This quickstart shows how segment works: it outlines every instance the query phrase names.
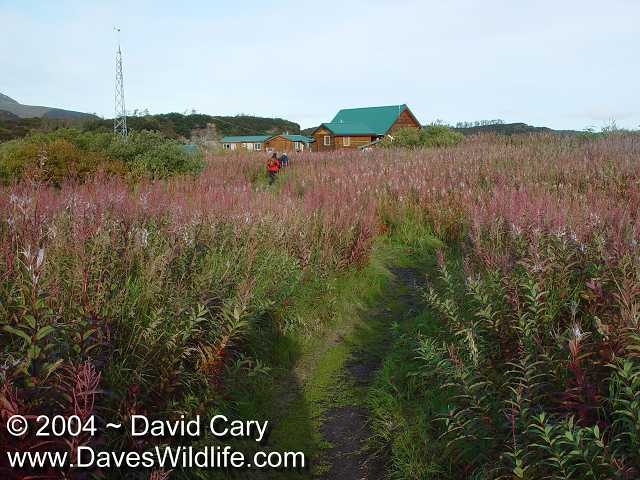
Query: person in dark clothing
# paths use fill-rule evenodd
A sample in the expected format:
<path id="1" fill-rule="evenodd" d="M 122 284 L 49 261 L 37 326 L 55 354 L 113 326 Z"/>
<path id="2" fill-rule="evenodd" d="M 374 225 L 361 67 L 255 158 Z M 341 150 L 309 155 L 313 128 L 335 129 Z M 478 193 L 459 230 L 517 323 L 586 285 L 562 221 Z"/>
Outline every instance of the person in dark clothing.
<path id="1" fill-rule="evenodd" d="M 273 153 L 272 157 L 268 160 L 267 165 L 267 170 L 269 178 L 269 185 L 271 185 L 275 182 L 276 176 L 281 166 L 276 153 Z"/>
<path id="2" fill-rule="evenodd" d="M 280 162 L 281 168 L 289 165 L 289 159 L 285 151 L 281 156 L 279 160 Z"/>

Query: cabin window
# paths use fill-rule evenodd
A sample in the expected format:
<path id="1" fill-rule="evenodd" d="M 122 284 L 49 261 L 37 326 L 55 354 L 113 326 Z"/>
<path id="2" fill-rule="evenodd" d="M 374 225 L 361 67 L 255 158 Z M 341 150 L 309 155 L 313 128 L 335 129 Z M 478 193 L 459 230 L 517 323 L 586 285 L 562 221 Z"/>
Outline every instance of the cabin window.
<path id="1" fill-rule="evenodd" d="M 229 150 L 231 149 L 231 144 L 227 143 L 225 143 L 224 145 L 223 143 L 223 148 Z"/>
<path id="2" fill-rule="evenodd" d="M 261 144 L 259 143 L 255 143 L 254 145 L 254 149 L 257 150 L 261 150 Z"/>
<path id="3" fill-rule="evenodd" d="M 324 145 L 326 146 L 330 146 L 331 144 L 331 137 L 329 135 L 325 135 L 324 138 Z"/>
<path id="4" fill-rule="evenodd" d="M 343 146 L 350 146 L 351 142 L 350 141 L 350 137 L 343 137 Z"/>
<path id="5" fill-rule="evenodd" d="M 294 142 L 294 148 L 296 151 L 300 150 L 300 142 Z"/>

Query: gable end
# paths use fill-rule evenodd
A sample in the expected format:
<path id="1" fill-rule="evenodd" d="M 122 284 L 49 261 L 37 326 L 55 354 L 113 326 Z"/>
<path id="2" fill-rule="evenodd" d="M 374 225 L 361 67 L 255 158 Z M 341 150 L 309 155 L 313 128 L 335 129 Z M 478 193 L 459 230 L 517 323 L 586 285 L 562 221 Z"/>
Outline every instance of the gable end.
<path id="1" fill-rule="evenodd" d="M 402 110 L 394 122 L 389 129 L 387 133 L 392 132 L 401 128 L 417 128 L 419 129 L 423 127 L 413 114 L 407 106 L 406 108 Z"/>

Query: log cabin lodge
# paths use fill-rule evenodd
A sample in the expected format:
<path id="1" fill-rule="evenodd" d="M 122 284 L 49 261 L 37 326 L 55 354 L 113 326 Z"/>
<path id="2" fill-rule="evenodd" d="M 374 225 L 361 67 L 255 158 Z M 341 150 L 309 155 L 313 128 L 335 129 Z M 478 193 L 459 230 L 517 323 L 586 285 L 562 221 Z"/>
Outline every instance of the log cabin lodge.
<path id="1" fill-rule="evenodd" d="M 256 151 L 296 152 L 309 151 L 320 152 L 341 149 L 367 149 L 373 147 L 386 136 L 390 136 L 396 130 L 402 128 L 422 128 L 420 123 L 406 104 L 398 105 L 344 109 L 340 110 L 330 122 L 322 124 L 312 132 L 312 137 L 301 135 L 291 135 L 287 133 L 273 135 L 225 136 L 222 140 L 223 148 L 227 150 L 245 149 Z"/>
<path id="2" fill-rule="evenodd" d="M 343 109 L 338 112 L 331 122 L 322 124 L 312 132 L 314 140 L 312 151 L 323 151 L 341 149 L 369 148 L 376 145 L 380 140 L 394 131 L 401 128 L 413 128 L 420 129 L 421 125 L 406 104 L 398 105 L 347 109 Z"/>

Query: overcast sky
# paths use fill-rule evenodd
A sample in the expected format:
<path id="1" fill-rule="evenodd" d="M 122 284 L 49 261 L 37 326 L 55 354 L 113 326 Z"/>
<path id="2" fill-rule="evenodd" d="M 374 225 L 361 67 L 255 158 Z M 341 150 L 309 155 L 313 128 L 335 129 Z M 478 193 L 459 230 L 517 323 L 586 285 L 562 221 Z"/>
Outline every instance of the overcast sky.
<path id="1" fill-rule="evenodd" d="M 640 127 L 640 0 L 419 0 L 230 1 L 208 0 L 174 1 L 0 0 L 0 92 L 26 104 L 53 106 L 113 116 L 113 90 L 115 39 L 113 25 L 121 26 L 127 110 L 148 108 L 153 114 L 191 109 L 214 115 L 243 113 L 291 119 L 306 128 L 331 119 L 339 108 L 407 103 L 424 124 L 439 119 L 450 123 L 496 118 L 558 128 L 603 127 L 612 117 L 620 127 Z"/>

